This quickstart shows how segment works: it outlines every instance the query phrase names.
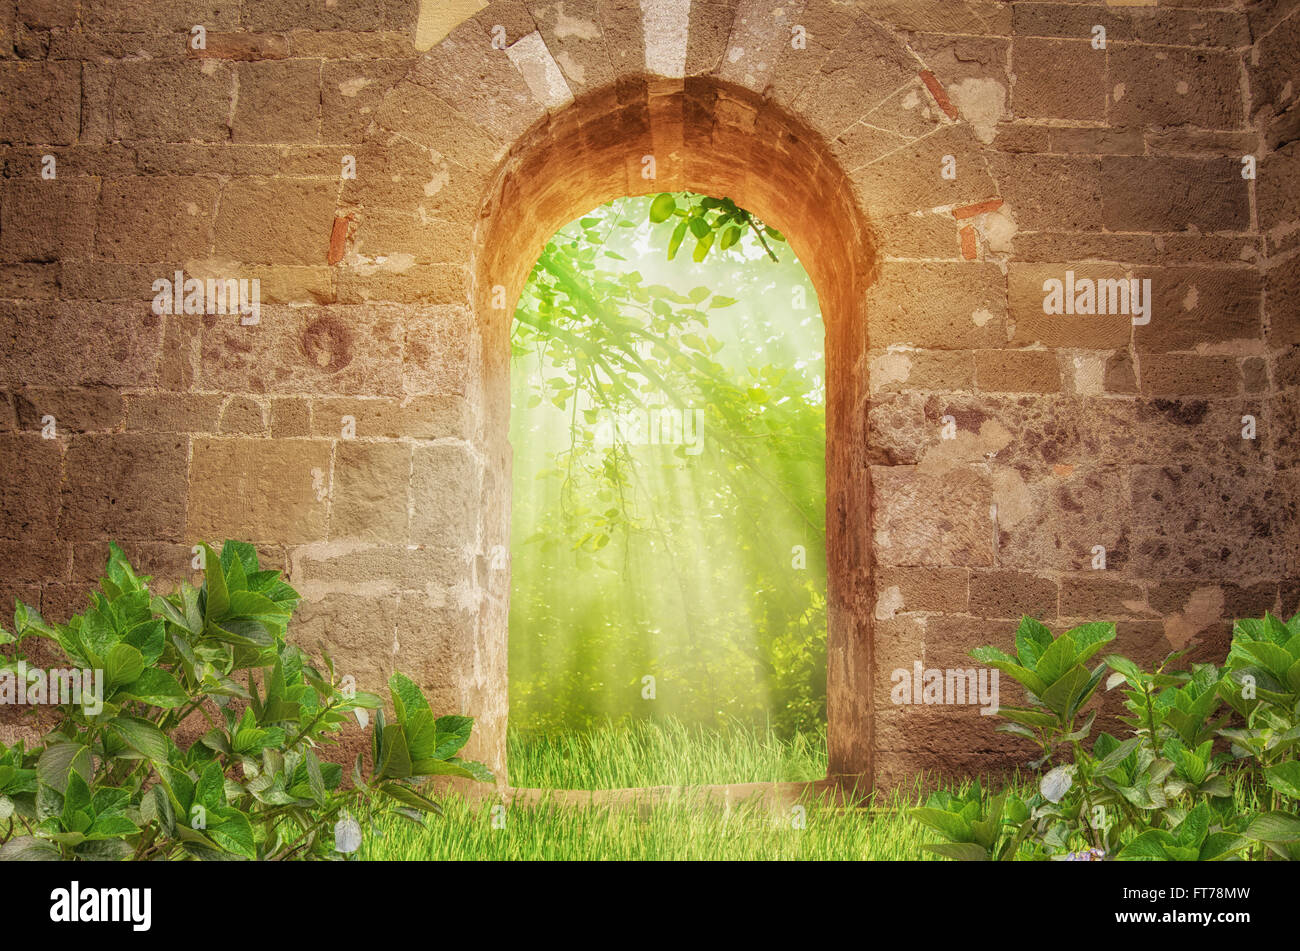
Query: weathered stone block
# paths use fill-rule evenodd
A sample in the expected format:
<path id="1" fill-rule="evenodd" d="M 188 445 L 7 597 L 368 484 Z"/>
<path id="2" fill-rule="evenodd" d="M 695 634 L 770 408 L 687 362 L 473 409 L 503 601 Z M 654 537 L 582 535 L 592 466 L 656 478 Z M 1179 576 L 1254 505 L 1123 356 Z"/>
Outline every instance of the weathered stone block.
<path id="1" fill-rule="evenodd" d="M 411 447 L 405 443 L 356 441 L 348 439 L 340 442 L 336 447 L 334 463 L 334 487 L 330 524 L 330 538 L 352 538 L 403 544 L 407 537 L 408 515 L 408 487 L 411 477 Z"/>
<path id="2" fill-rule="evenodd" d="M 75 435 L 69 443 L 61 495 L 60 534 L 71 539 L 125 539 L 179 541 L 183 539 L 187 490 L 187 436 L 170 434 Z"/>
<path id="3" fill-rule="evenodd" d="M 969 390 L 974 388 L 974 359 L 970 351 L 953 351 L 896 349 L 876 352 L 870 356 L 869 381 L 872 392 L 901 392 Z"/>
<path id="4" fill-rule="evenodd" d="M 546 113 L 544 107 L 536 101 L 523 78 L 503 51 L 492 48 L 489 37 L 477 24 L 470 22 L 459 26 L 440 44 L 417 63 L 409 78 L 417 84 L 426 87 L 444 101 L 455 103 L 458 110 L 499 138 L 510 142 Z"/>
<path id="5" fill-rule="evenodd" d="M 123 396 L 113 388 L 76 389 L 56 388 L 27 388 L 14 394 L 18 428 L 40 433 L 49 424 L 56 435 L 113 430 L 122 423 L 124 414 Z"/>
<path id="6" fill-rule="evenodd" d="M 0 303 L 0 333 L 7 344 L 0 354 L 0 378 L 12 385 L 47 386 L 147 386 L 157 379 L 162 323 L 145 305 L 53 303 Z"/>
<path id="7" fill-rule="evenodd" d="M 1188 351 L 1215 345 L 1234 345 L 1244 348 L 1247 341 L 1260 340 L 1263 334 L 1260 303 L 1261 283 L 1257 270 L 1246 267 L 1231 268 L 1181 268 L 1141 269 L 1134 275 L 1140 279 L 1150 278 L 1152 282 L 1152 322 L 1134 328 L 1134 344 L 1138 351 Z"/>
<path id="8" fill-rule="evenodd" d="M 264 544 L 300 544 L 325 539 L 330 485 L 330 444 L 326 441 L 194 438 L 193 442 L 186 540 L 210 540 L 233 538 Z"/>
<path id="9" fill-rule="evenodd" d="M 989 519 L 992 492 L 986 474 L 970 469 L 958 469 L 939 476 L 925 475 L 912 467 L 872 467 L 874 542 L 878 563 L 885 565 L 954 565 L 976 567 L 992 565 L 992 529 Z M 941 508 L 934 505 L 934 498 L 945 499 Z"/>
<path id="10" fill-rule="evenodd" d="M 1154 49 L 1142 45 L 1116 44 L 1109 52 L 1113 102 L 1108 120 L 1115 125 L 1134 126 L 1187 124 L 1209 129 L 1231 129 L 1243 127 L 1246 119 L 1241 94 L 1241 62 L 1236 54 L 1225 52 L 1166 48 Z"/>
<path id="11" fill-rule="evenodd" d="M 1054 580 L 1026 572 L 1010 571 L 972 571 L 970 578 L 970 612 L 980 617 L 1015 619 L 1028 615 L 1044 621 L 1056 619 L 1057 611 L 1058 587 Z"/>
<path id="12" fill-rule="evenodd" d="M 242 11 L 241 27 L 248 30 L 353 30 L 360 31 L 383 30 L 413 31 L 420 5 L 418 0 L 360 0 L 356 2 L 328 5 L 309 0 L 260 0 Z"/>
<path id="13" fill-rule="evenodd" d="M 1006 312 L 1005 281 L 995 265 L 887 262 L 882 266 L 880 278 L 868 293 L 869 338 L 873 346 L 882 347 L 898 343 L 936 349 L 970 349 L 1001 346 L 1006 340 L 1003 325 Z"/>
<path id="14" fill-rule="evenodd" d="M 389 92 L 410 69 L 410 62 L 389 62 L 355 61 L 351 62 L 326 62 L 321 66 L 320 83 L 320 141 L 325 142 L 358 143 L 363 140 L 368 126 L 375 120 L 377 112 Z"/>
<path id="15" fill-rule="evenodd" d="M 952 125 L 851 172 L 850 177 L 869 217 L 875 219 L 945 206 L 961 206 L 990 198 L 996 194 L 997 188 L 978 149 L 979 145 L 968 127 Z M 946 179 L 940 175 L 946 156 L 954 156 L 959 172 L 955 179 Z"/>
<path id="16" fill-rule="evenodd" d="M 1239 394 L 1241 388 L 1241 376 L 1236 358 L 1226 356 L 1200 356 L 1184 354 L 1149 354 L 1140 359 L 1140 380 L 1142 393 L 1155 396 L 1227 396 Z"/>
<path id="17" fill-rule="evenodd" d="M 426 592 L 437 590 L 446 600 L 452 600 L 458 585 L 463 585 L 473 567 L 463 552 L 452 549 L 383 544 L 369 544 L 350 541 L 332 541 L 304 546 L 294 550 L 292 568 L 293 583 L 311 590 L 363 586 L 368 590 Z"/>
<path id="18" fill-rule="evenodd" d="M 1133 315 L 1125 313 L 1085 314 L 1045 313 L 1049 292 L 1048 281 L 1067 282 L 1067 272 L 1074 271 L 1076 280 L 1087 279 L 1092 281 L 1125 279 L 1129 276 L 1127 272 L 1112 265 L 1089 264 L 1017 264 L 1013 262 L 1008 271 L 1008 313 L 1015 326 L 1010 343 L 1021 346 L 1038 343 L 1051 348 L 1111 349 L 1127 345 L 1131 339 Z"/>
<path id="19" fill-rule="evenodd" d="M 310 402 L 306 399 L 290 397 L 271 399 L 271 434 L 273 438 L 283 438 L 307 436 L 311 434 L 311 415 Z"/>
<path id="20" fill-rule="evenodd" d="M 999 498 L 997 526 L 998 535 L 997 556 L 1000 564 L 1034 570 L 1078 571 L 1090 566 L 1096 545 L 1105 546 L 1108 569 L 1122 569 L 1127 563 L 1132 542 L 1126 502 L 1127 494 L 1124 472 L 1118 468 L 1066 467 L 1045 472 L 1004 469 L 995 477 Z"/>
<path id="21" fill-rule="evenodd" d="M 1106 229 L 1118 231 L 1182 231 L 1194 227 L 1209 231 L 1247 230 L 1249 224 L 1248 190 L 1240 174 L 1240 164 L 1229 160 L 1162 157 L 1156 158 L 1114 156 L 1102 158 L 1104 221 Z"/>
<path id="22" fill-rule="evenodd" d="M 1012 110 L 1016 116 L 1042 118 L 1100 120 L 1105 118 L 1107 99 L 1106 53 L 1092 49 L 1089 40 L 1060 40 L 1023 38 L 1017 37 L 1012 44 L 1012 69 L 1015 79 L 1012 95 Z"/>
<path id="23" fill-rule="evenodd" d="M 192 62 L 161 63 L 153 62 L 129 62 L 118 65 L 87 67 L 105 86 L 104 106 L 107 125 L 104 131 L 110 140 L 187 143 L 192 141 L 223 142 L 228 140 L 231 102 L 235 91 L 235 72 L 229 65 L 212 61 L 201 64 Z"/>
<path id="24" fill-rule="evenodd" d="M 975 378 L 978 389 L 988 392 L 1034 392 L 1038 393 L 1059 392 L 1061 388 L 1061 373 L 1056 353 L 1048 350 L 981 350 L 975 352 Z"/>
<path id="25" fill-rule="evenodd" d="M 238 90 L 233 126 L 233 141 L 244 143 L 300 143 L 317 141 L 319 134 L 319 117 L 321 97 L 321 66 L 309 61 L 241 63 L 238 67 Z"/>
<path id="26" fill-rule="evenodd" d="M 254 179 L 228 184 L 222 195 L 221 208 L 214 235 L 214 250 L 217 255 L 246 263 L 311 265 L 325 263 L 334 212 L 335 194 L 333 189 L 322 188 L 320 182 L 302 179 Z"/>
<path id="27" fill-rule="evenodd" d="M 1018 228 L 1024 230 L 1061 231 L 1100 231 L 1102 220 L 1102 195 L 1101 164 L 1099 159 L 1016 154 L 994 157 L 991 161 L 992 170 L 1007 204 L 1013 211 Z"/>
<path id="28" fill-rule="evenodd" d="M 266 409 L 262 402 L 246 396 L 234 395 L 227 399 L 221 411 L 219 426 L 221 432 L 226 434 L 269 435 L 269 430 L 266 414 Z"/>
<path id="29" fill-rule="evenodd" d="M 402 312 L 394 307 L 350 308 L 335 307 L 291 308 L 264 307 L 259 325 L 246 327 L 230 316 L 204 329 L 198 377 L 205 388 L 256 393 L 342 393 L 397 394 L 402 388 Z"/>
<path id="30" fill-rule="evenodd" d="M 37 434 L 0 434 L 0 458 L 4 459 L 3 468 L 4 476 L 0 482 L 0 538 L 30 540 L 44 543 L 56 537 L 56 522 L 59 510 L 59 490 L 62 463 L 60 442 L 42 438 Z"/>
<path id="31" fill-rule="evenodd" d="M 411 521 L 411 543 L 418 544 L 460 548 L 467 544 L 476 545 L 478 536 L 480 471 L 478 464 L 464 447 L 457 445 L 416 446 L 413 452 L 411 487 L 412 510 Z"/>
<path id="32" fill-rule="evenodd" d="M 828 137 L 833 137 L 880 104 L 901 87 L 907 85 L 916 77 L 918 70 L 916 60 L 877 23 L 866 17 L 858 17 L 847 31 L 838 35 L 832 51 L 793 102 L 810 125 Z M 783 57 L 783 62 L 791 63 L 801 51 L 791 50 L 792 55 Z M 830 17 L 843 16 L 843 12 L 827 9 L 824 15 Z M 788 30 L 785 45 L 789 47 Z"/>
<path id="33" fill-rule="evenodd" d="M 570 0 L 561 5 L 548 2 L 531 2 L 527 5 L 532 18 L 575 95 L 598 88 L 613 81 L 614 73 L 600 25 L 600 4 L 595 0 Z"/>
<path id="34" fill-rule="evenodd" d="M 182 177 L 147 177 L 141 176 L 108 181 L 102 185 L 95 243 L 96 254 L 117 261 L 158 262 L 177 262 L 206 255 L 209 250 L 219 187 L 215 181 Z M 170 278 L 170 270 L 155 275 Z"/>
<path id="35" fill-rule="evenodd" d="M 213 433 L 217 431 L 219 415 L 223 398 L 220 394 L 169 393 L 165 394 L 134 394 L 126 397 L 126 429 L 135 431 L 185 433 Z"/>
<path id="36" fill-rule="evenodd" d="M 10 181 L 6 183 L 0 217 L 0 256 L 10 261 L 46 261 L 89 256 L 94 232 L 96 187 L 92 181 L 74 179 L 70 181 Z"/>
<path id="37" fill-rule="evenodd" d="M 64 62 L 39 63 L 12 62 L 0 64 L 0 87 L 5 90 L 4 102 L 0 109 L 0 140 L 12 144 L 71 145 L 77 137 L 80 91 L 80 71 L 77 64 Z"/>
<path id="38" fill-rule="evenodd" d="M 906 567 L 882 566 L 873 573 L 876 595 L 876 619 L 890 619 L 901 613 L 926 612 L 966 613 L 968 607 L 969 571 L 961 567 Z"/>
<path id="39" fill-rule="evenodd" d="M 1288 527 L 1294 521 L 1294 506 L 1273 483 L 1271 474 L 1242 468 L 1233 471 L 1186 465 L 1159 467 L 1134 467 L 1132 474 L 1134 541 L 1134 569 L 1151 577 L 1189 575 L 1220 580 L 1255 578 L 1275 571 Z"/>
<path id="40" fill-rule="evenodd" d="M 1060 616 L 1091 620 L 1099 618 L 1141 617 L 1149 613 L 1142 590 L 1139 586 L 1128 581 L 1108 576 L 1106 571 L 1097 570 L 1063 577 L 1060 583 Z"/>

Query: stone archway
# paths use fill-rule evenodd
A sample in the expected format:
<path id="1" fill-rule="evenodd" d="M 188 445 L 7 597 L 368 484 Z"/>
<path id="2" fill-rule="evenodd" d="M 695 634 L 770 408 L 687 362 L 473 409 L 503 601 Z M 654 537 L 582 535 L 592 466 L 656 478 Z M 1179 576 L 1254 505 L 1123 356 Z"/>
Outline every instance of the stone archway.
<path id="1" fill-rule="evenodd" d="M 591 207 L 624 195 L 683 190 L 733 199 L 785 233 L 816 287 L 827 332 L 827 403 L 828 713 L 832 772 L 859 775 L 869 772 L 871 715 L 856 699 L 869 693 L 870 638 L 858 619 L 869 616 L 869 486 L 859 405 L 865 394 L 865 293 L 877 265 L 872 238 L 853 200 L 846 177 L 805 126 L 747 90 L 706 77 L 675 81 L 651 78 L 644 82 L 644 97 L 631 107 L 621 104 L 613 88 L 588 94 L 522 137 L 504 162 L 479 231 L 480 254 L 476 262 L 476 308 L 482 333 L 486 416 L 494 459 L 506 460 L 509 336 L 514 304 L 543 244 L 559 228 Z M 509 502 L 504 497 L 491 513 L 503 521 L 498 530 L 508 538 Z"/>
<path id="2" fill-rule="evenodd" d="M 507 572 L 491 569 L 509 545 L 509 333 L 515 300 L 545 241 L 571 218 L 613 197 L 679 189 L 731 197 L 783 230 L 816 286 L 827 328 L 827 401 L 828 713 L 831 776 L 871 777 L 874 745 L 872 530 L 870 468 L 867 447 L 869 290 L 881 272 L 880 250 L 868 217 L 896 220 L 913 212 L 969 206 L 968 220 L 1000 206 L 973 131 L 961 120 L 938 81 L 891 32 L 858 11 L 806 6 L 797 25 L 783 8 L 747 8 L 729 28 L 697 22 L 689 4 L 648 4 L 639 20 L 625 10 L 588 20 L 534 18 L 543 29 L 499 39 L 506 13 L 493 7 L 452 30 L 386 98 L 377 115 L 376 141 L 412 140 L 449 159 L 447 190 L 462 175 L 461 212 L 474 208 L 473 256 L 467 266 L 478 351 L 477 444 L 481 452 L 480 559 L 485 607 L 477 619 L 475 657 L 491 658 L 489 681 L 476 695 L 494 711 L 483 739 L 499 751 L 504 743 Z M 955 156 L 964 169 L 955 179 L 940 174 L 943 155 Z M 829 30 L 847 31 L 850 41 L 832 52 Z M 496 145 L 490 174 L 484 172 L 487 145 Z M 681 39 L 680 46 L 664 45 L 659 30 Z M 917 175 L 908 165 L 932 165 L 932 175 Z M 963 243 L 969 249 L 976 237 L 968 221 Z M 858 122 L 870 114 L 880 126 Z"/>

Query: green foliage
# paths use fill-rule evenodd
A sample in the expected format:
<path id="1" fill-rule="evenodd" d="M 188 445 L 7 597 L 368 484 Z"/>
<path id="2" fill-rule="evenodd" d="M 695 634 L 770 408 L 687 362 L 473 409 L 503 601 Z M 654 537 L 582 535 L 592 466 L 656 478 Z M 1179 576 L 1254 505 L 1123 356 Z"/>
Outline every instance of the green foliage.
<path id="1" fill-rule="evenodd" d="M 758 728 L 736 721 L 728 721 L 719 728 L 688 725 L 670 716 L 661 720 L 640 719 L 606 724 L 584 731 L 525 731 L 513 728 L 509 731 L 507 755 L 512 785 L 545 789 L 628 789 L 660 786 L 689 787 L 725 783 L 812 782 L 826 777 L 828 761 L 825 728 L 781 738 L 771 728 Z"/>
<path id="2" fill-rule="evenodd" d="M 59 721 L 34 748 L 0 746 L 0 859 L 257 859 L 336 858 L 334 830 L 337 822 L 363 812 L 396 811 L 414 820 L 440 809 L 418 786 L 425 776 L 446 775 L 491 780 L 483 766 L 456 756 L 470 735 L 469 717 L 434 717 L 417 686 L 399 673 L 390 680 L 396 722 L 385 723 L 381 698 L 342 685 L 327 655 L 323 672 L 284 637 L 299 595 L 274 572 L 261 569 L 253 546 L 227 540 L 219 554 L 203 544 L 204 583 L 198 590 L 185 581 L 166 597 L 151 592 L 148 577 L 137 576 L 118 547 L 111 544 L 107 572 L 86 611 L 64 624 L 47 624 L 34 609 L 17 601 L 13 633 L 0 631 L 0 642 L 12 648 L 0 661 L 0 673 L 13 677 L 26 668 L 28 641 L 49 641 L 79 670 L 93 673 L 98 687 L 58 706 Z M 374 772 L 366 777 L 358 755 L 347 787 L 341 766 L 319 759 L 316 750 L 353 717 L 366 724 L 374 710 Z M 211 728 L 185 749 L 177 730 L 198 716 Z"/>
<path id="3" fill-rule="evenodd" d="M 651 203 L 647 219 L 653 224 L 672 229 L 667 245 L 667 258 L 672 261 L 688 234 L 696 240 L 692 258 L 697 263 L 702 262 L 713 248 L 725 251 L 738 244 L 746 233 L 754 235 L 773 262 L 779 260 L 768 241 L 785 243 L 785 238 L 779 231 L 765 224 L 750 212 L 737 206 L 730 198 L 717 199 L 687 192 L 659 194 Z"/>
<path id="4" fill-rule="evenodd" d="M 775 264 L 762 249 L 781 237 L 726 199 L 669 194 L 605 205 L 558 233 L 543 251 L 515 312 L 512 435 L 515 475 L 510 651 L 512 721 L 531 729 L 586 729 L 612 718 L 671 715 L 716 727 L 736 717 L 755 725 L 770 723 L 783 735 L 817 728 L 825 719 L 825 415 L 821 328 L 812 291 L 803 323 L 784 335 L 799 341 L 788 360 L 768 349 L 777 330 L 745 317 L 763 314 L 763 298 L 803 291 L 808 279 L 792 256 Z M 697 445 L 649 445 L 615 421 L 665 411 L 699 417 Z M 644 256 L 636 270 L 614 264 L 652 244 L 672 251 L 688 236 L 712 258 L 707 268 L 680 258 L 672 264 Z M 657 700 L 642 700 L 643 677 L 658 681 Z M 710 288 L 712 274 L 728 280 L 728 297 Z M 806 566 L 791 567 L 795 544 L 806 551 Z"/>
<path id="5" fill-rule="evenodd" d="M 1085 663 L 1116 635 L 1112 624 L 1085 624 L 1055 638 L 1043 624 L 1025 617 L 1017 631 L 1015 657 L 993 647 L 976 648 L 971 655 L 1015 679 L 1025 690 L 1029 706 L 999 708 L 1008 722 L 997 729 L 1034 740 L 1043 754 L 1031 765 L 1044 769 L 1037 791 L 1014 810 L 1003 805 L 1021 802 L 1008 792 L 986 802 L 978 791 L 962 802 L 944 793 L 913 814 L 949 840 L 932 848 L 941 854 L 962 859 L 1112 857 L 1123 860 L 1219 860 L 1239 858 L 1300 858 L 1300 763 L 1295 756 L 1300 734 L 1300 613 L 1286 623 L 1266 613 L 1265 618 L 1237 621 L 1225 665 L 1195 664 L 1188 670 L 1169 669 L 1182 653 L 1172 654 L 1149 672 L 1120 654 L 1111 654 L 1089 672 Z M 1088 745 L 1096 710 L 1075 724 L 1109 667 L 1106 690 L 1122 687 L 1129 735 L 1124 740 L 1103 732 Z"/>

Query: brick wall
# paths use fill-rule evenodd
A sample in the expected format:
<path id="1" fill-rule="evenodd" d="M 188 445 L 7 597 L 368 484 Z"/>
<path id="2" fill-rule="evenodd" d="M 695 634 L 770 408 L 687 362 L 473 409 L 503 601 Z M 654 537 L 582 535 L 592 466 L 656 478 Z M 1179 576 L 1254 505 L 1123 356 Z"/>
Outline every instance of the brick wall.
<path id="1" fill-rule="evenodd" d="M 610 197 L 676 188 L 732 195 L 785 230 L 819 290 L 829 337 L 828 549 L 833 569 L 829 669 L 832 771 L 894 781 L 921 767 L 968 772 L 1023 759 L 974 707 L 895 706 L 888 696 L 893 668 L 966 666 L 970 646 L 1009 643 L 1015 616 L 1028 611 L 1061 628 L 1083 619 L 1116 619 L 1122 648 L 1145 661 L 1184 646 L 1196 657 L 1221 655 L 1233 616 L 1300 607 L 1295 501 L 1300 347 L 1299 2 L 1180 0 L 1158 4 L 973 0 L 693 0 L 420 3 L 415 0 L 0 0 L 0 329 L 0 598 L 22 597 L 60 620 L 77 609 L 113 538 L 156 577 L 183 577 L 197 539 L 248 538 L 304 593 L 296 637 L 329 645 L 343 668 L 372 689 L 396 667 L 419 679 L 439 707 L 479 717 L 472 754 L 500 767 L 504 756 L 510 468 L 506 431 L 509 312 L 536 254 L 555 228 Z M 1044 280 L 1149 278 L 1152 316 L 1044 313 Z M 185 277 L 260 281 L 261 317 L 154 312 L 155 280 Z M 1091 568 L 1096 545 L 1106 546 L 1106 570 Z"/>

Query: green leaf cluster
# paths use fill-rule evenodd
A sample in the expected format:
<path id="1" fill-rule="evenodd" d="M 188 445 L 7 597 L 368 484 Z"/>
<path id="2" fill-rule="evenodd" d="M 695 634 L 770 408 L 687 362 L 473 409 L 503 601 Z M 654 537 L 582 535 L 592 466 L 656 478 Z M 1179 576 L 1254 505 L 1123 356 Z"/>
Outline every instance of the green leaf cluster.
<path id="1" fill-rule="evenodd" d="M 992 645 L 971 651 L 975 658 L 1014 678 L 1025 690 L 1027 706 L 1001 706 L 999 730 L 1033 740 L 1042 754 L 1029 765 L 1043 771 L 1037 792 L 1024 800 L 1025 811 L 1003 809 L 1014 795 L 933 801 L 912 814 L 948 839 L 931 850 L 953 858 L 1015 857 L 1203 861 L 1251 858 L 1300 859 L 1300 762 L 1295 754 L 1300 737 L 1300 613 L 1286 622 L 1270 614 L 1237 622 L 1224 665 L 1198 663 L 1178 670 L 1182 652 L 1172 653 L 1150 671 L 1117 652 L 1089 670 L 1086 663 L 1116 636 L 1113 624 L 1086 624 L 1055 637 L 1042 623 L 1025 617 L 1016 631 L 1014 656 Z M 1102 731 L 1088 744 L 1097 710 L 1083 716 L 1083 708 L 1096 693 L 1107 668 L 1106 690 L 1120 689 L 1126 713 L 1119 718 L 1130 734 L 1122 739 Z M 976 823 L 997 815 L 998 834 Z"/>
<path id="2" fill-rule="evenodd" d="M 414 818 L 440 810 L 427 791 L 427 777 L 446 775 L 491 782 L 487 768 L 456 756 L 471 735 L 471 717 L 435 716 L 415 683 L 398 673 L 390 680 L 395 722 L 385 724 L 381 699 L 339 678 L 327 653 L 320 668 L 285 636 L 299 596 L 275 571 L 261 569 L 254 546 L 229 540 L 218 551 L 199 545 L 204 584 L 197 588 L 184 580 L 167 595 L 153 593 L 147 577 L 137 576 L 118 545 L 111 545 L 106 572 L 85 611 L 64 624 L 49 624 L 30 606 L 17 602 L 12 633 L 0 629 L 0 670 L 14 675 L 27 661 L 33 639 L 53 644 L 73 667 L 95 672 L 96 693 L 58 704 L 58 721 L 34 747 L 0 745 L 0 859 L 337 859 L 335 826 L 346 817 L 395 811 Z M 367 724 L 374 711 L 375 768 L 368 774 L 359 755 L 346 784 L 343 767 L 318 755 L 353 719 Z M 180 727 L 203 719 L 210 728 L 195 742 L 182 741 Z"/>

